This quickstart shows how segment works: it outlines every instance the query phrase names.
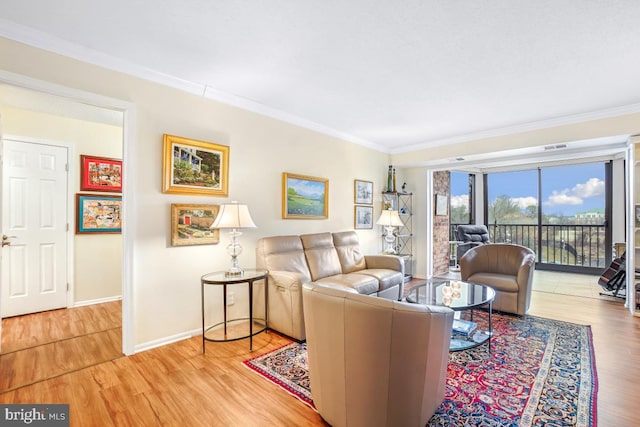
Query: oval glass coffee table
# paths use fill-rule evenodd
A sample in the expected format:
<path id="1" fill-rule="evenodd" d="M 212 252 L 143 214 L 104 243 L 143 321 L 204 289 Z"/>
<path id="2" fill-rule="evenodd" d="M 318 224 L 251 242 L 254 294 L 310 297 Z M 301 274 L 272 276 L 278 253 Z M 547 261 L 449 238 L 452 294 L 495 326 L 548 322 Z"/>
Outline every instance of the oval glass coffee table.
<path id="1" fill-rule="evenodd" d="M 434 279 L 413 287 L 406 296 L 407 302 L 430 305 L 446 306 L 459 313 L 455 313 L 454 322 L 450 347 L 450 351 L 460 351 L 476 347 L 487 342 L 490 350 L 490 341 L 493 334 L 492 315 L 492 304 L 495 298 L 495 291 L 490 287 L 486 285 L 471 283 L 455 280 L 442 280 Z M 474 309 L 484 306 L 488 307 L 488 324 L 486 328 L 473 321 Z M 469 320 L 463 320 L 459 314 L 464 311 L 469 311 Z"/>

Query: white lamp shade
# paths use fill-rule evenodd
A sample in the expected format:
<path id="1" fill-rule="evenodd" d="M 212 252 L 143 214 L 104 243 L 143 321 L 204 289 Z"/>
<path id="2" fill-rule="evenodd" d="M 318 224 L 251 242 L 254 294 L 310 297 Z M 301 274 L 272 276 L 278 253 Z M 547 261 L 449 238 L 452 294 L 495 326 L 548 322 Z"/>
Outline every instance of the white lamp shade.
<path id="1" fill-rule="evenodd" d="M 389 227 L 399 227 L 404 225 L 402 221 L 399 216 L 397 211 L 388 209 L 390 210 L 383 210 L 376 224 Z"/>
<path id="2" fill-rule="evenodd" d="M 220 206 L 220 209 L 218 214 L 210 228 L 230 228 L 234 229 L 243 228 L 257 228 L 251 217 L 247 205 L 239 204 L 235 201 L 230 204 L 225 204 Z"/>

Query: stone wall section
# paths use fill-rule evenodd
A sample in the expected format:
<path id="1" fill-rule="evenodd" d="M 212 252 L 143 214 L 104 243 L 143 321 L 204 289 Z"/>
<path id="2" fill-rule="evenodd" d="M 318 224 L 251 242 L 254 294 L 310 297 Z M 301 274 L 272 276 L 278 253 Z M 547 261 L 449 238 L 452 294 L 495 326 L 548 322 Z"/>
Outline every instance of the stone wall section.
<path id="1" fill-rule="evenodd" d="M 449 205 L 447 209 L 447 215 L 434 215 L 433 236 L 433 274 L 436 275 L 449 273 L 449 234 L 450 212 L 450 172 L 446 171 L 440 171 L 434 173 L 433 177 L 434 197 L 433 205 L 435 210 L 436 203 L 435 198 L 439 195 L 446 195 Z"/>

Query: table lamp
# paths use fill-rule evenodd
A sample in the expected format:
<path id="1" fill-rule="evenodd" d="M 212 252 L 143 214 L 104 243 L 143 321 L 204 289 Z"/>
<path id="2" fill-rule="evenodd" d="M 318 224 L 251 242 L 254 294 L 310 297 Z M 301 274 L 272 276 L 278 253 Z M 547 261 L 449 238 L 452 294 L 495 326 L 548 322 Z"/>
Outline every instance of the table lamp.
<path id="1" fill-rule="evenodd" d="M 381 225 L 385 227 L 384 237 L 385 239 L 385 247 L 384 252 L 386 253 L 393 254 L 397 253 L 394 247 L 395 238 L 394 233 L 394 227 L 400 227 L 404 225 L 404 224 L 400 218 L 397 211 L 389 209 L 385 209 L 387 210 L 383 210 L 379 218 L 376 223 L 377 225 Z"/>
<path id="2" fill-rule="evenodd" d="M 231 257 L 231 267 L 224 273 L 228 277 L 242 277 L 244 270 L 239 267 L 237 257 L 242 253 L 242 248 L 238 241 L 238 237 L 243 234 L 237 229 L 246 228 L 257 228 L 251 217 L 247 205 L 239 204 L 235 201 L 228 204 L 221 205 L 218 214 L 210 228 L 212 229 L 221 228 L 231 229 L 230 233 L 231 241 L 226 250 Z"/>

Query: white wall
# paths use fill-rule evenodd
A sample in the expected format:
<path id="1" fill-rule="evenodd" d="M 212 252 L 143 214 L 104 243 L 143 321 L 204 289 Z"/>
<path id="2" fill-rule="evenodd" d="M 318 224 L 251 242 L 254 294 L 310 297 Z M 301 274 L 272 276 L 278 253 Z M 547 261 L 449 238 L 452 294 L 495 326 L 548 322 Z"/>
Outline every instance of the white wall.
<path id="1" fill-rule="evenodd" d="M 135 218 L 130 239 L 134 240 L 133 273 L 135 324 L 135 343 L 138 348 L 199 329 L 200 321 L 200 276 L 208 272 L 226 269 L 230 261 L 225 249 L 228 239 L 227 232 L 221 232 L 221 244 L 209 246 L 170 247 L 170 203 L 205 203 L 218 204 L 233 200 L 248 204 L 258 229 L 245 230 L 240 242 L 245 249 L 239 260 L 243 267 L 255 266 L 255 241 L 263 236 L 353 229 L 354 202 L 353 187 L 355 178 L 374 182 L 374 216 L 380 215 L 381 195 L 389 158 L 386 154 L 200 97 L 59 56 L 0 38 L 0 69 L 37 79 L 134 103 L 137 119 L 134 158 L 125 158 L 125 178 L 133 175 L 133 186 L 126 189 L 135 193 Z M 228 145 L 230 150 L 229 198 L 162 194 L 161 190 L 162 170 L 162 137 L 165 133 Z M 281 220 L 282 171 L 327 178 L 329 182 L 329 220 Z M 366 253 L 378 253 L 381 247 L 379 226 L 371 230 L 360 230 L 359 234 Z M 236 304 L 231 312 L 246 310 L 247 304 L 245 293 L 236 293 Z M 221 298 L 210 298 L 207 310 L 222 316 Z"/>
<path id="2" fill-rule="evenodd" d="M 45 141 L 55 141 L 71 144 L 73 148 L 72 169 L 72 186 L 75 191 L 70 197 L 75 198 L 75 193 L 80 191 L 80 154 L 87 154 L 115 158 L 122 158 L 122 128 L 108 125 L 61 117 L 1 105 L 4 134 L 32 138 Z M 120 235 L 104 234 L 106 235 L 74 235 L 74 253 L 69 255 L 74 257 L 74 270 L 70 278 L 73 285 L 73 299 L 75 304 L 91 301 L 120 297 L 122 293 L 122 240 Z M 69 216 L 74 217 L 74 211 Z"/>

